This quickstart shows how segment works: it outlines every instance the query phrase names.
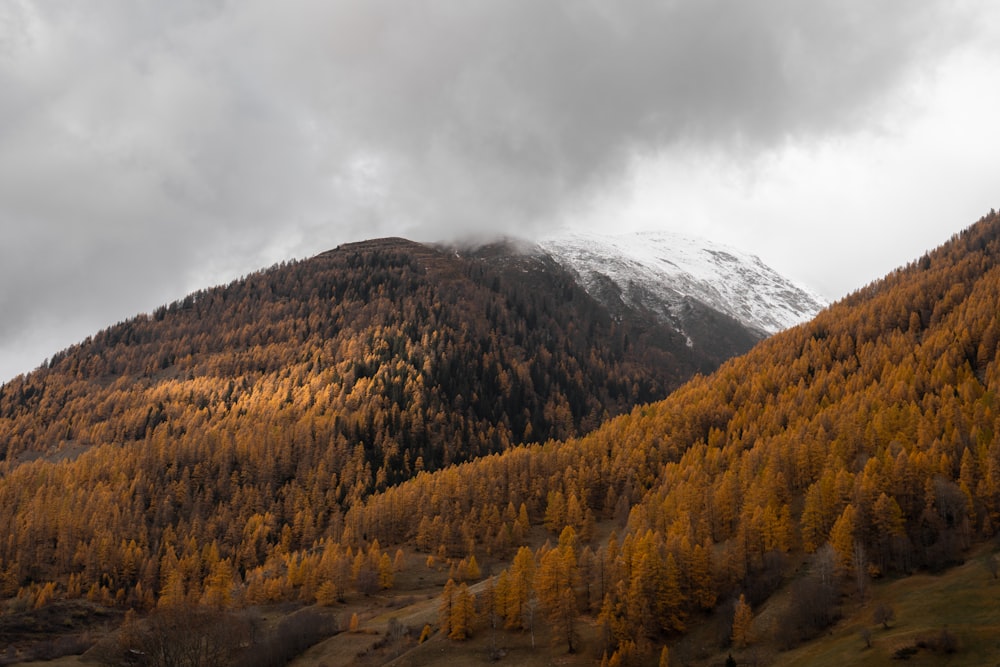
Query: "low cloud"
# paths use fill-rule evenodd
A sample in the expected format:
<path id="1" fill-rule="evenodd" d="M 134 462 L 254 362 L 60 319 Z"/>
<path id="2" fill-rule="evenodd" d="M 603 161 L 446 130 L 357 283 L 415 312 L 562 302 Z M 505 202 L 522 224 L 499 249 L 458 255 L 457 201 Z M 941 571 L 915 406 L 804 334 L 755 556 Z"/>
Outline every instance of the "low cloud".
<path id="1" fill-rule="evenodd" d="M 345 241 L 391 234 L 429 240 L 496 229 L 529 235 L 543 230 L 595 196 L 620 186 L 636 158 L 678 151 L 713 151 L 748 163 L 784 145 L 875 127 L 909 80 L 927 71 L 973 29 L 969 16 L 949 2 L 894 1 L 874 3 L 708 0 L 421 2 L 288 0 L 135 2 L 131 0 L 12 2 L 0 8 L 0 307 L 0 370 L 26 367 L 5 345 L 51 314 L 73 332 L 96 321 L 109 323 L 195 288 L 289 257 L 311 254 Z"/>

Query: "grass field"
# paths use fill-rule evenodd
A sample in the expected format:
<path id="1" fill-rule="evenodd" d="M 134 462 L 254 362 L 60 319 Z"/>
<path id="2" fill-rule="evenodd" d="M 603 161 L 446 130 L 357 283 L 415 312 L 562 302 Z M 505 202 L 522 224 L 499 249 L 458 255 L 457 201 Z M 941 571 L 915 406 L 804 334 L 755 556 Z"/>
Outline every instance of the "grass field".
<path id="1" fill-rule="evenodd" d="M 992 576 L 986 564 L 991 555 L 987 550 L 972 556 L 965 564 L 938 575 L 920 574 L 873 587 L 871 599 L 864 605 L 845 608 L 846 617 L 825 636 L 787 653 L 779 654 L 773 664 L 780 666 L 806 665 L 818 667 L 844 667 L 848 665 L 884 665 L 888 664 L 970 666 L 982 667 L 1000 665 L 1000 581 Z M 887 630 L 872 621 L 872 613 L 879 603 L 891 605 L 895 612 L 895 619 Z M 957 650 L 952 654 L 931 647 L 939 641 L 944 630 L 956 640 Z M 866 627 L 871 633 L 871 648 L 867 647 L 862 635 Z M 905 661 L 893 658 L 900 650 L 911 653 Z M 921 643 L 930 648 L 918 648 Z"/>

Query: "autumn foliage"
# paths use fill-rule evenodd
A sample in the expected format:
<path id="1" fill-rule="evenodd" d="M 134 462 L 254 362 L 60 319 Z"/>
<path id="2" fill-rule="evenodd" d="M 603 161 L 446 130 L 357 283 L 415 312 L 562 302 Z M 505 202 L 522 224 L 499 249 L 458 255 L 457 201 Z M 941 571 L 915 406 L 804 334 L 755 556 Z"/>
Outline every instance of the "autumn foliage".
<path id="1" fill-rule="evenodd" d="M 116 369 L 150 375 L 142 382 L 105 379 L 107 392 L 141 392 L 143 401 L 116 403 L 111 394 L 64 387 L 58 400 L 43 379 L 90 358 L 72 353 L 38 376 L 3 387 L 6 458 L 0 485 L 2 593 L 90 595 L 109 603 L 153 608 L 182 600 L 209 605 L 297 598 L 331 602 L 343 591 L 375 591 L 386 585 L 399 544 L 469 565 L 474 554 L 504 561 L 488 595 L 478 600 L 456 574 L 441 601 L 442 633 L 459 642 L 495 618 L 512 631 L 530 632 L 540 613 L 552 624 L 553 642 L 575 651 L 580 616 L 589 616 L 600 631 L 608 665 L 667 655 L 661 647 L 724 602 L 734 604 L 732 640 L 740 646 L 757 640 L 751 616 L 799 562 L 806 567 L 796 590 L 835 604 L 838 582 L 945 567 L 1000 527 L 1000 216 L 992 213 L 940 248 L 834 305 L 810 322 L 767 339 L 710 375 L 696 377 L 659 402 L 640 406 L 579 437 L 512 446 L 528 432 L 558 436 L 587 431 L 601 400 L 640 396 L 651 388 L 629 389 L 640 378 L 610 324 L 607 347 L 575 348 L 570 334 L 535 367 L 520 347 L 537 330 L 513 323 L 509 340 L 500 319 L 476 332 L 448 326 L 444 292 L 426 300 L 442 309 L 405 313 L 394 323 L 311 357 L 271 360 L 269 341 L 314 335 L 311 328 L 261 334 L 248 324 L 245 342 L 222 346 L 217 356 L 180 348 L 165 369 Z M 442 391 L 413 392 L 415 385 L 442 387 L 435 364 L 460 377 L 470 367 L 497 368 L 495 384 L 465 385 L 446 400 Z M 87 437 L 107 444 L 57 463 L 52 453 Z M 397 308 L 402 297 L 375 285 L 363 308 Z M 214 386 L 211 373 L 189 371 L 208 357 L 236 365 Z M 316 317 L 315 326 L 349 327 L 362 316 Z M 516 393 L 523 411 L 491 412 Z M 132 423 L 131 437 L 93 439 Z M 420 268 L 406 260 L 399 273 L 419 282 Z M 595 540 L 595 524 L 615 526 L 609 539 Z M 412 336 L 406 327 L 431 318 L 429 331 Z M 598 384 L 580 365 L 610 370 Z M 530 532 L 548 530 L 548 544 L 530 544 Z M 242 387 L 230 405 L 224 395 L 229 382 Z M 222 297 L 222 293 L 196 298 L 190 309 Z M 29 463 L 25 454 L 38 448 L 46 457 Z M 421 357 L 427 345 L 451 352 Z M 813 607 L 818 624 L 833 616 Z M 87 409 L 61 408 L 78 399 Z"/>
<path id="2" fill-rule="evenodd" d="M 152 608 L 162 597 L 224 606 L 235 596 L 262 601 L 297 597 L 331 603 L 352 590 L 370 592 L 391 584 L 365 530 L 350 533 L 342 512 L 374 492 L 428 470 L 510 448 L 513 444 L 580 433 L 641 401 L 657 397 L 712 360 L 689 352 L 676 335 L 655 326 L 614 321 L 561 270 L 525 258 L 520 266 L 498 266 L 489 258 L 468 258 L 397 239 L 349 245 L 307 261 L 287 264 L 190 297 L 113 327 L 52 358 L 46 366 L 0 388 L 0 595 L 82 595 L 110 604 Z M 452 529 L 447 550 L 469 553 L 462 536 Z"/>
<path id="3" fill-rule="evenodd" d="M 549 517 L 553 503 L 561 517 L 567 497 L 595 516 L 623 521 L 624 531 L 591 553 L 577 593 L 604 630 L 610 656 L 620 649 L 650 653 L 661 639 L 683 631 L 688 621 L 726 597 L 741 599 L 737 639 L 746 642 L 747 611 L 769 595 L 791 555 L 805 555 L 811 574 L 797 591 L 831 605 L 834 577 L 860 581 L 867 576 L 942 568 L 959 561 L 970 544 L 995 535 L 1000 521 L 1000 428 L 997 399 L 1000 382 L 1000 217 L 992 214 L 944 246 L 821 313 L 814 321 L 773 337 L 710 376 L 692 380 L 663 402 L 640 408 L 577 440 L 512 450 L 394 488 L 347 512 L 346 523 L 370 526 L 392 515 L 387 505 L 421 504 L 431 525 L 457 526 L 485 549 L 505 549 L 514 530 L 514 507 L 524 504 L 532 521 L 558 527 Z M 812 609 L 817 625 L 834 617 L 829 609 Z"/>

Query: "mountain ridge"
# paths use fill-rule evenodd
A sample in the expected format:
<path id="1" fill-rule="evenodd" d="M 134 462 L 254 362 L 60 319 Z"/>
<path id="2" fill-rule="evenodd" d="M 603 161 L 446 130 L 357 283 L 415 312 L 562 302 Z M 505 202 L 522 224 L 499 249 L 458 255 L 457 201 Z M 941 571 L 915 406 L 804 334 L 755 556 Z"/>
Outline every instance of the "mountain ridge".
<path id="1" fill-rule="evenodd" d="M 660 231 L 628 234 L 606 234 L 571 232 L 547 236 L 538 244 L 577 275 L 586 289 L 609 304 L 619 301 L 627 305 L 647 308 L 662 319 L 684 328 L 683 310 L 685 302 L 693 299 L 768 335 L 806 321 L 827 305 L 824 299 L 779 274 L 754 255 L 724 245 L 682 235 Z"/>

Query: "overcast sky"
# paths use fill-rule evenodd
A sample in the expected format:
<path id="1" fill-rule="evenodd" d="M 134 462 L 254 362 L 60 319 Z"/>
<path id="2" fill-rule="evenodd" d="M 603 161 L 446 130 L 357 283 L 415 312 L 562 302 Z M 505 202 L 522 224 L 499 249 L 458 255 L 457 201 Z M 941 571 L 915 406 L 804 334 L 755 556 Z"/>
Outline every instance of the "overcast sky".
<path id="1" fill-rule="evenodd" d="M 775 268 L 833 301 L 938 245 L 1000 204 L 1000 4 L 986 0 L 606 0 L 281 0 L 3 0 L 0 4 L 0 382 L 32 369 L 55 352 L 116 321 L 285 259 L 310 256 L 344 242 L 394 234 L 428 242 L 483 231 L 531 237 L 567 225 L 609 230 L 666 229 L 715 239 L 755 252 Z"/>

